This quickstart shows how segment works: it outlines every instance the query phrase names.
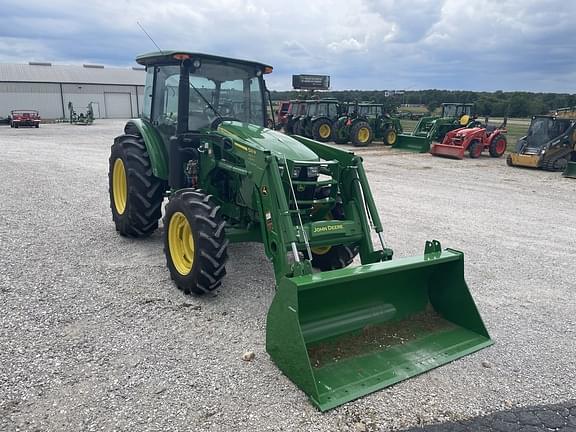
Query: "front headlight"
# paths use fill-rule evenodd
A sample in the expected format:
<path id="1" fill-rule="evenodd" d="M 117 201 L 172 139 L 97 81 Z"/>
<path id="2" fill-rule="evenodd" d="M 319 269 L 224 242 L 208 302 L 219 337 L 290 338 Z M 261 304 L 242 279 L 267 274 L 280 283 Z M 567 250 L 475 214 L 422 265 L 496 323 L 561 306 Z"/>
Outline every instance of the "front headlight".
<path id="1" fill-rule="evenodd" d="M 313 178 L 318 177 L 320 168 L 319 166 L 309 166 L 307 169 L 307 177 L 309 178 Z"/>
<path id="2" fill-rule="evenodd" d="M 293 169 L 292 173 L 292 177 L 295 178 L 299 178 L 300 176 L 301 171 L 302 167 L 296 166 Z"/>

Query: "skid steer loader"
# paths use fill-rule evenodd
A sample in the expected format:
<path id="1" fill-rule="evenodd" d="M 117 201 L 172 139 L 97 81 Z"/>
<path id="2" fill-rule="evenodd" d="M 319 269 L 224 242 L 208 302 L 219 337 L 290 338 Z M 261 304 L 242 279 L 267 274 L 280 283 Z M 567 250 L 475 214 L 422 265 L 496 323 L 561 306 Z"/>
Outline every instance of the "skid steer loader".
<path id="1" fill-rule="evenodd" d="M 136 61 L 147 69 L 143 118 L 130 120 L 112 145 L 109 163 L 109 190 L 113 220 L 120 235 L 131 237 L 147 236 L 157 229 L 164 196 L 168 197 L 163 218 L 163 241 L 168 270 L 176 286 L 186 293 L 205 294 L 219 288 L 224 277 L 229 242 L 261 242 L 274 268 L 276 291 L 267 316 L 266 349 L 276 365 L 324 411 L 474 352 L 492 343 L 464 280 L 463 253 L 452 249 L 442 250 L 438 241 L 427 242 L 422 256 L 392 260 L 392 250 L 384 246 L 382 226 L 360 157 L 301 136 L 291 137 L 265 127 L 268 95 L 263 77 L 273 68 L 260 63 L 181 51 L 163 51 L 138 56 Z M 380 248 L 373 247 L 372 230 L 379 239 Z M 348 267 L 358 254 L 360 266 Z"/>
<path id="2" fill-rule="evenodd" d="M 533 117 L 526 136 L 519 139 L 514 152 L 510 153 L 507 158 L 508 165 L 543 169 L 549 171 L 566 171 L 570 162 L 576 162 L 576 118 L 539 115 Z"/>

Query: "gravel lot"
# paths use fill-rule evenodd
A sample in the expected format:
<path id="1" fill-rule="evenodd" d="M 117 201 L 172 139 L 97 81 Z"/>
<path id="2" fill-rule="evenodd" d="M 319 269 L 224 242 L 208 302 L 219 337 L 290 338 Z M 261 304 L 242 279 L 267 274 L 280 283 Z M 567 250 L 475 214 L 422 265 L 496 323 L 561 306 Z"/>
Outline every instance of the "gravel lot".
<path id="1" fill-rule="evenodd" d="M 439 239 L 443 245 L 465 251 L 467 282 L 496 345 L 473 355 L 322 414 L 308 402 L 306 396 L 275 368 L 265 351 L 265 315 L 274 293 L 274 276 L 260 245 L 232 245 L 227 276 L 216 297 L 185 297 L 172 283 L 165 265 L 160 232 L 145 240 L 127 240 L 117 235 L 111 220 L 107 188 L 108 156 L 113 137 L 122 131 L 123 122 L 98 120 L 93 126 L 42 125 L 40 129 L 0 129 L 0 182 L 3 186 L 0 222 L 0 430 L 66 430 L 208 430 L 363 431 L 400 429 L 430 423 L 462 420 L 508 408 L 564 402 L 576 398 L 576 223 L 576 182 L 553 173 L 507 167 L 503 159 L 449 160 L 373 147 L 361 150 L 385 227 L 387 241 L 398 257 L 421 254 L 426 239 Z M 245 350 L 256 352 L 253 362 L 241 361 Z"/>

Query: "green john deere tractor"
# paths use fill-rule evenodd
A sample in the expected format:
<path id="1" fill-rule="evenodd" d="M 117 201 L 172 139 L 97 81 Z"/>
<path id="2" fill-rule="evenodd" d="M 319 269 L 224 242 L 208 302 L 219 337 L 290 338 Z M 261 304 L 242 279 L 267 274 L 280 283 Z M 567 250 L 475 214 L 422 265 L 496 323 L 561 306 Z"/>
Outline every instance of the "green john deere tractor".
<path id="1" fill-rule="evenodd" d="M 358 113 L 366 118 L 373 131 L 375 140 L 382 140 L 385 145 L 394 145 L 397 140 L 397 136 L 403 132 L 399 119 L 391 117 L 386 111 L 383 104 L 379 104 L 367 102 L 362 102 L 358 104 Z"/>
<path id="2" fill-rule="evenodd" d="M 319 100 L 311 100 L 305 101 L 306 108 L 304 113 L 294 123 L 293 131 L 295 135 L 299 135 L 322 142 L 327 142 L 333 140 L 333 122 L 337 119 L 339 110 L 339 102 L 334 99 L 321 99 Z"/>
<path id="3" fill-rule="evenodd" d="M 392 250 L 383 245 L 383 229 L 360 157 L 300 136 L 291 137 L 265 127 L 267 119 L 267 92 L 263 77 L 273 69 L 262 63 L 180 51 L 161 51 L 138 56 L 136 61 L 147 68 L 143 117 L 126 122 L 123 134 L 114 139 L 109 162 L 109 189 L 113 220 L 120 235 L 139 238 L 154 233 L 162 216 L 163 199 L 167 196 L 163 219 L 163 240 L 167 266 L 175 285 L 186 293 L 203 294 L 216 290 L 223 282 L 229 242 L 260 242 L 273 265 L 277 290 L 267 315 L 266 348 L 274 363 L 323 411 L 474 352 L 492 343 L 464 280 L 463 253 L 450 249 L 442 250 L 438 241 L 427 242 L 422 256 L 392 260 Z M 372 230 L 379 236 L 381 247 L 373 247 Z M 357 255 L 362 265 L 347 268 Z"/>
<path id="4" fill-rule="evenodd" d="M 361 147 L 368 146 L 372 141 L 374 137 L 374 132 L 367 117 L 359 112 L 358 102 L 350 102 L 341 104 L 340 115 L 334 123 L 334 141 L 338 144 L 345 144 L 350 141 L 354 146 Z"/>
<path id="5" fill-rule="evenodd" d="M 474 122 L 473 113 L 474 104 L 458 103 L 443 103 L 441 116 L 433 116 L 423 117 L 419 120 L 411 134 L 400 134 L 393 148 L 425 153 L 423 152 L 429 152 L 432 141 L 438 142 L 442 142 L 446 133 L 458 128 L 468 126 L 470 122 Z"/>

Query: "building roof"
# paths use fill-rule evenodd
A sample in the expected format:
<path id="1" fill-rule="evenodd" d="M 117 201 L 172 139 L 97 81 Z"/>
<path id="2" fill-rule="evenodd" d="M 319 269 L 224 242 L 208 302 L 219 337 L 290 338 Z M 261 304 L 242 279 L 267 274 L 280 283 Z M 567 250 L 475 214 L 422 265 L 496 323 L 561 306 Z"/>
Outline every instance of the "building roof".
<path id="1" fill-rule="evenodd" d="M 140 67 L 134 68 L 118 68 L 106 67 L 99 65 L 54 65 L 50 63 L 35 63 L 31 62 L 28 64 L 0 64 L 0 82 L 31 82 L 54 83 L 92 84 L 117 85 L 139 85 L 143 86 L 145 82 L 145 69 Z"/>

